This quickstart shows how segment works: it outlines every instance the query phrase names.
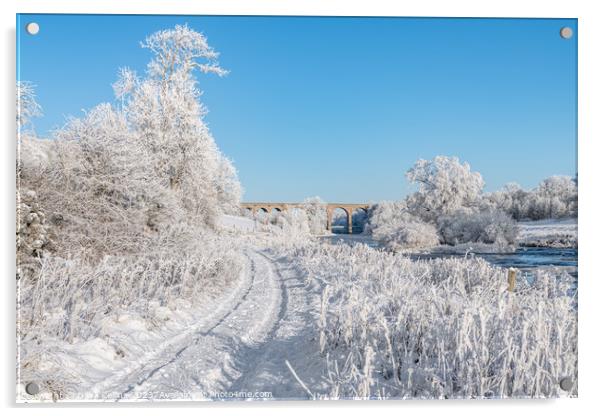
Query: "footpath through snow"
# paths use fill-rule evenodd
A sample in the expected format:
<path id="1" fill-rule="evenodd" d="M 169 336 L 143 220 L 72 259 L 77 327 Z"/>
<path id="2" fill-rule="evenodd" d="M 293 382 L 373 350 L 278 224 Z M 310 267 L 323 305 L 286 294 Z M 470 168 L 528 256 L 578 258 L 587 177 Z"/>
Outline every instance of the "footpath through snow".
<path id="1" fill-rule="evenodd" d="M 311 324 L 310 303 L 311 299 L 299 274 L 288 266 L 276 262 L 264 252 L 248 248 L 243 251 L 248 261 L 238 286 L 226 300 L 215 305 L 215 309 L 193 327 L 166 341 L 156 350 L 94 386 L 92 390 L 94 396 L 106 400 L 185 400 L 278 399 L 308 397 L 309 395 L 295 378 L 289 367 L 293 368 L 299 378 L 313 385 L 320 384 L 315 375 L 320 374 L 316 330 Z"/>

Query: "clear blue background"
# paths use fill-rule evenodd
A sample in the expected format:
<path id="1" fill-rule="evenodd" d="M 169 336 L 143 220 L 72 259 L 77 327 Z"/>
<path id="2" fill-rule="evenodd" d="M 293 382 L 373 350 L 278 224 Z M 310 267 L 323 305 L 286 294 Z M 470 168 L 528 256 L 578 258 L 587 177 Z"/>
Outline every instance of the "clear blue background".
<path id="1" fill-rule="evenodd" d="M 551 174 L 576 175 L 577 23 L 576 19 L 473 19 L 169 16 L 30 15 L 17 16 L 17 78 L 34 82 L 45 116 L 34 121 L 37 133 L 46 137 L 52 129 L 62 125 L 67 115 L 81 116 L 82 110 L 113 99 L 112 86 L 119 68 L 127 65 L 142 74 L 151 55 L 139 43 L 152 32 L 185 23 L 208 36 L 209 43 L 221 54 L 220 63 L 231 72 L 227 77 L 200 75 L 200 85 L 209 114 L 206 119 L 220 148 L 234 161 L 246 192 L 244 200 L 298 201 L 314 194 L 332 202 L 362 202 L 399 199 L 412 189 L 403 176 L 416 159 L 455 154 L 485 176 L 486 190 L 494 190 L 513 180 L 529 188 Z M 28 35 L 24 28 L 29 21 L 39 22 L 41 29 L 37 36 Z M 558 35 L 562 26 L 572 27 L 575 36 L 567 41 Z"/>

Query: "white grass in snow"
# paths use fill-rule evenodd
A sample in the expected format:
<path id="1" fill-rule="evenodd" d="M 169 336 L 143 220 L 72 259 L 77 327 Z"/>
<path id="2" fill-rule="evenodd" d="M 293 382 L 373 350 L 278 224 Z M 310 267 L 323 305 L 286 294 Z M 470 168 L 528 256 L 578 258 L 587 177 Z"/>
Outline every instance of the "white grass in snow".
<path id="1" fill-rule="evenodd" d="M 320 331 L 320 348 L 330 389 L 326 396 L 333 398 L 395 397 L 400 398 L 490 398 L 513 397 L 555 397 L 563 394 L 558 381 L 566 376 L 577 379 L 577 316 L 574 293 L 568 291 L 572 281 L 567 274 L 537 272 L 531 285 L 519 278 L 515 292 L 509 294 L 506 271 L 490 265 L 480 258 L 412 261 L 402 256 L 375 250 L 363 245 L 309 244 L 287 250 L 286 255 L 308 279 L 321 285 L 322 307 L 314 316 Z M 571 394 L 578 394 L 576 382 Z"/>
<path id="2" fill-rule="evenodd" d="M 77 259 L 67 260 L 56 257 L 45 257 L 41 261 L 38 273 L 32 277 L 20 280 L 19 287 L 18 339 L 19 343 L 18 378 L 21 382 L 36 381 L 45 393 L 40 399 L 74 399 L 69 395 L 85 393 L 82 388 L 134 363 L 143 355 L 160 349 L 160 345 L 195 324 L 207 303 L 231 293 L 241 271 L 243 261 L 241 252 L 230 239 L 206 232 L 197 235 L 196 240 L 170 248 L 164 243 L 156 250 L 134 256 L 106 257 L 96 265 L 87 264 Z"/>

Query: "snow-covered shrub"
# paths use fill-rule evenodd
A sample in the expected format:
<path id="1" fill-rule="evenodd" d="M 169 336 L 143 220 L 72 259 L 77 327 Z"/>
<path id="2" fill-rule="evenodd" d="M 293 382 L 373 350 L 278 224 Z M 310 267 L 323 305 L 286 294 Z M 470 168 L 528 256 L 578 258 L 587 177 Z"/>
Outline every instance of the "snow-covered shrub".
<path id="1" fill-rule="evenodd" d="M 428 222 L 434 222 L 439 216 L 449 214 L 462 207 L 472 207 L 477 205 L 480 199 L 484 183 L 480 173 L 471 171 L 469 163 L 461 163 L 457 157 L 438 156 L 430 161 L 420 159 L 415 164 L 405 175 L 410 182 L 418 184 L 418 190 L 406 199 L 407 206 L 410 212 Z"/>
<path id="2" fill-rule="evenodd" d="M 444 244 L 455 245 L 472 242 L 488 244 L 494 244 L 501 248 L 516 244 L 518 233 L 518 228 L 516 222 L 507 214 L 500 210 L 491 210 L 477 211 L 465 209 L 461 209 L 449 215 L 440 217 L 437 222 L 440 236 Z"/>
<path id="3" fill-rule="evenodd" d="M 16 232 L 17 264 L 17 273 L 20 278 L 27 278 L 32 276 L 38 268 L 41 258 L 51 241 L 48 225 L 46 219 L 46 215 L 39 205 L 36 194 L 33 190 L 21 189 L 19 193 L 19 197 L 17 205 L 17 228 Z"/>
<path id="4" fill-rule="evenodd" d="M 275 223 L 282 230 L 283 234 L 291 237 L 298 236 L 306 236 L 310 234 L 310 230 L 308 218 L 306 211 L 298 208 L 294 208 L 282 212 L 278 212 L 276 216 Z"/>
<path id="5" fill-rule="evenodd" d="M 310 231 L 313 234 L 324 234 L 326 230 L 327 221 L 326 204 L 320 197 L 316 196 L 307 198 L 303 201 L 302 207 L 306 212 L 308 219 Z"/>
<path id="6" fill-rule="evenodd" d="M 370 229 L 373 239 L 380 242 L 389 249 L 394 250 L 427 248 L 435 246 L 439 243 L 439 238 L 437 234 L 437 229 L 431 224 L 426 223 L 419 218 L 409 213 L 405 207 L 405 203 L 392 203 L 387 202 L 376 205 L 371 211 Z"/>
<path id="7" fill-rule="evenodd" d="M 247 208 L 240 208 L 240 215 L 246 218 L 250 219 L 254 219 L 255 217 L 255 216 L 252 210 Z"/>
<path id="8" fill-rule="evenodd" d="M 405 201 L 383 201 L 370 206 L 368 210 L 368 222 L 366 226 L 365 231 L 369 233 L 373 233 L 375 229 L 379 228 L 384 229 L 390 224 L 391 224 L 399 217 L 402 212 L 407 211 L 407 206 Z"/>
<path id="9" fill-rule="evenodd" d="M 21 134 L 19 143 L 17 164 L 18 168 L 18 177 L 19 181 L 23 179 L 23 170 L 29 173 L 33 173 L 47 170 L 50 164 L 56 163 L 56 146 L 54 140 L 48 139 L 41 139 L 35 136 L 28 134 Z"/>
<path id="10" fill-rule="evenodd" d="M 401 221 L 397 223 L 397 228 L 390 233 L 380 236 L 378 230 L 375 235 L 375 240 L 380 241 L 388 248 L 393 250 L 410 249 L 421 249 L 433 247 L 439 243 L 439 237 L 436 228 L 432 225 L 424 222 L 408 213 L 404 213 Z"/>
<path id="11" fill-rule="evenodd" d="M 558 381 L 564 377 L 577 378 L 577 314 L 573 279 L 564 272 L 536 272 L 531 284 L 520 273 L 514 292 L 508 292 L 507 271 L 478 258 L 465 258 L 413 261 L 401 255 L 375 250 L 363 245 L 306 244 L 288 249 L 284 255 L 320 289 L 315 294 L 321 297 L 321 309 L 314 317 L 328 390 L 304 380 L 315 394 L 333 398 L 377 397 L 414 398 L 457 398 L 556 397 L 562 394 Z M 576 382 L 569 394 L 577 395 Z"/>
<path id="12" fill-rule="evenodd" d="M 35 190 L 40 204 L 45 211 L 52 230 L 55 253 L 63 257 L 80 256 L 96 261 L 105 254 L 131 253 L 142 250 L 152 238 L 153 233 L 180 221 L 184 217 L 176 199 L 161 184 L 161 179 L 152 174 L 151 163 L 139 141 L 134 140 L 124 117 L 106 103 L 90 110 L 83 119 L 71 119 L 64 128 L 58 131 L 52 143 L 52 160 L 42 164 L 29 160 L 32 154 L 22 153 L 21 184 Z"/>

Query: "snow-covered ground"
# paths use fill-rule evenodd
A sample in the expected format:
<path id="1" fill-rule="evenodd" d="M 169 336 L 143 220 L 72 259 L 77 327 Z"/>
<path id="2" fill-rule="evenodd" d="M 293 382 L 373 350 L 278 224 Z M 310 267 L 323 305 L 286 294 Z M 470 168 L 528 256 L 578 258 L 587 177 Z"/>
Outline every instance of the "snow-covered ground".
<path id="1" fill-rule="evenodd" d="M 18 401 L 81 400 L 105 401 L 172 400 L 255 400 L 326 398 L 556 397 L 567 393 L 558 390 L 558 379 L 576 373 L 576 311 L 566 289 L 570 277 L 562 271 L 536 274 L 532 285 L 519 275 L 516 293 L 508 294 L 506 271 L 478 259 L 415 260 L 360 244 L 330 244 L 322 238 L 293 238 L 287 233 L 273 233 L 243 217 L 227 216 L 220 220 L 223 229 L 231 231 L 219 242 L 241 257 L 240 274 L 197 299 L 178 299 L 165 305 L 153 300 L 148 307 L 150 317 L 124 311 L 108 314 L 96 334 L 84 340 L 47 340 L 41 353 L 30 339 L 24 351 L 36 350 L 37 360 L 28 355 L 28 363 L 37 369 L 22 368 L 23 381 L 39 381 L 43 392 L 32 399 L 19 383 Z M 532 223 L 530 229 L 570 227 L 569 224 Z M 554 351 L 563 351 L 561 358 L 545 359 Z M 576 384 L 570 394 L 576 396 Z"/>
<path id="2" fill-rule="evenodd" d="M 535 221 L 525 221 L 519 223 L 519 244 L 525 246 L 548 247 L 577 247 L 578 243 L 577 230 L 577 218 L 560 219 L 556 219 Z"/>
<path id="3" fill-rule="evenodd" d="M 309 397 L 291 371 L 313 384 L 319 383 L 317 333 L 309 314 L 317 305 L 309 305 L 312 299 L 298 273 L 287 265 L 276 262 L 265 250 L 250 247 L 241 249 L 247 260 L 238 280 L 228 292 L 193 307 L 189 302 L 180 302 L 175 309 L 153 305 L 154 327 L 149 327 L 148 322 L 126 314 L 106 320 L 100 335 L 87 341 L 71 344 L 60 342 L 47 346 L 47 356 L 53 358 L 42 370 L 60 369 L 73 375 L 71 382 L 53 386 L 43 385 L 39 400 L 96 401 L 167 400 L 293 399 Z M 18 401 L 27 401 L 31 399 L 20 384 L 18 388 Z"/>
<path id="4" fill-rule="evenodd" d="M 219 217 L 218 222 L 219 226 L 223 228 L 231 231 L 235 231 L 252 232 L 256 230 L 257 226 L 256 221 L 251 219 L 238 216 L 228 215 L 223 215 Z"/>

